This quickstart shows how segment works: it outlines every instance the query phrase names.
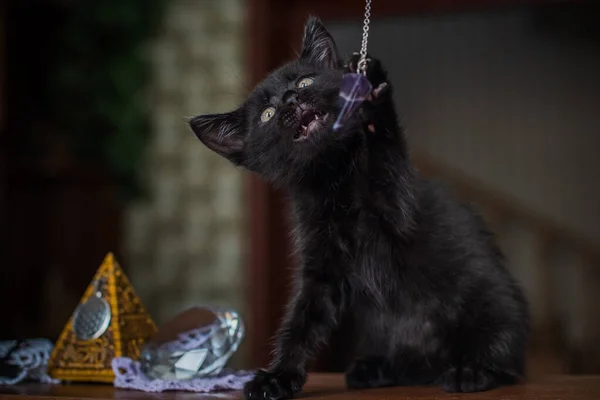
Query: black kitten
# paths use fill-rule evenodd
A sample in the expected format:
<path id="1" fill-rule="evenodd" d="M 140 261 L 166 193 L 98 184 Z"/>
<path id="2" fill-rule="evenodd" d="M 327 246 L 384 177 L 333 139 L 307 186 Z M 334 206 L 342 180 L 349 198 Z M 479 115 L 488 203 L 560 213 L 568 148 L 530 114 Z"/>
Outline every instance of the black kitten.
<path id="1" fill-rule="evenodd" d="M 367 76 L 378 92 L 340 132 L 331 132 L 338 108 L 338 93 L 344 70 L 356 68 L 357 55 L 344 66 L 339 59 L 334 41 L 319 21 L 313 17 L 306 26 L 301 58 L 279 69 L 259 84 L 241 107 L 231 113 L 197 116 L 190 123 L 202 143 L 235 163 L 257 173 L 277 185 L 290 189 L 297 250 L 301 257 L 294 294 L 276 339 L 276 352 L 270 368 L 261 372 L 244 388 L 247 399 L 287 399 L 301 390 L 307 376 L 307 363 L 345 316 L 355 321 L 356 358 L 345 377 L 350 388 L 438 384 L 448 391 L 475 392 L 515 382 L 524 375 L 525 345 L 528 337 L 529 319 L 525 297 L 505 267 L 504 261 L 483 221 L 468 208 L 456 203 L 445 191 L 419 177 L 409 159 L 403 129 L 399 126 L 386 74 L 377 60 L 370 60 Z"/>

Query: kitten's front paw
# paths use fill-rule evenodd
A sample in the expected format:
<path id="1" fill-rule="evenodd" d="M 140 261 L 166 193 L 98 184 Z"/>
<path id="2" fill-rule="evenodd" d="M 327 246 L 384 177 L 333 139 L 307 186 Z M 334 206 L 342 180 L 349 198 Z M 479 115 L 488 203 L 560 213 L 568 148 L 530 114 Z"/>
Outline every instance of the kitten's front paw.
<path id="1" fill-rule="evenodd" d="M 353 362 L 345 376 L 348 388 L 355 389 L 376 388 L 390 386 L 394 385 L 393 375 L 389 364 L 385 359 L 378 357 L 367 357 Z"/>
<path id="2" fill-rule="evenodd" d="M 445 391 L 453 393 L 456 392 L 463 392 L 467 393 L 485 391 L 500 386 L 500 383 L 495 375 L 491 371 L 472 365 L 467 365 L 460 368 L 450 368 L 439 378 L 439 383 Z"/>
<path id="3" fill-rule="evenodd" d="M 263 370 L 259 370 L 253 379 L 244 386 L 244 395 L 247 400 L 278 400 L 291 398 L 302 389 L 306 378 L 302 374 L 296 373 L 289 373 L 283 372 L 273 373 Z"/>

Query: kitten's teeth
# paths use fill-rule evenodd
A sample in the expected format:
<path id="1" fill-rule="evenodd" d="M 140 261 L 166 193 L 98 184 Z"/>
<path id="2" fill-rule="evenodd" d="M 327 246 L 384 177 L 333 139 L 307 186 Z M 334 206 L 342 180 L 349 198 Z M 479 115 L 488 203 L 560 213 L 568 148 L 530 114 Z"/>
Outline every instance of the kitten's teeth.
<path id="1" fill-rule="evenodd" d="M 307 126 L 302 125 L 303 130 L 304 129 L 307 129 Z"/>

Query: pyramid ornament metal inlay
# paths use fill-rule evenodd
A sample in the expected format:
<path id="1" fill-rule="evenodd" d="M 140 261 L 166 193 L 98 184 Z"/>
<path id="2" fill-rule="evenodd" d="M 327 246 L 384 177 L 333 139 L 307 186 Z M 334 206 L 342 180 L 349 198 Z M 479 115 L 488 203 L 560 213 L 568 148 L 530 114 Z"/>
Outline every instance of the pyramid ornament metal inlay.
<path id="1" fill-rule="evenodd" d="M 111 364 L 113 357 L 127 357 L 138 360 L 141 348 L 148 338 L 156 333 L 156 326 L 147 313 L 140 299 L 135 292 L 129 281 L 110 252 L 105 258 L 85 292 L 78 306 L 60 335 L 48 364 L 48 372 L 53 378 L 69 381 L 102 382 L 110 383 L 115 379 Z"/>
<path id="2" fill-rule="evenodd" d="M 94 293 L 83 303 L 77 307 L 73 315 L 73 320 L 72 327 L 76 337 L 81 340 L 89 340 L 98 338 L 106 331 L 109 326 L 111 318 L 111 313 L 110 306 L 107 301 L 103 298 L 102 290 L 100 281 L 94 281 Z"/>

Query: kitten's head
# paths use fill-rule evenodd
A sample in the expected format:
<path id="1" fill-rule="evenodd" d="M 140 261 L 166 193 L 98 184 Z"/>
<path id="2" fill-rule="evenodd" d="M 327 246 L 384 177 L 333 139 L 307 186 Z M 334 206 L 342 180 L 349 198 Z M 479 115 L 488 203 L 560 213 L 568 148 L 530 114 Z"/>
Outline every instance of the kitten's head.
<path id="1" fill-rule="evenodd" d="M 319 173 L 320 166 L 335 164 L 336 154 L 347 153 L 347 146 L 352 140 L 349 130 L 333 133 L 332 126 L 337 115 L 339 87 L 342 79 L 342 64 L 333 39 L 318 19 L 313 17 L 309 19 L 305 27 L 302 51 L 298 59 L 276 70 L 254 89 L 242 106 L 228 113 L 196 116 L 190 122 L 191 128 L 206 146 L 236 164 L 258 173 L 277 185 L 292 185 L 298 183 L 305 177 Z"/>

